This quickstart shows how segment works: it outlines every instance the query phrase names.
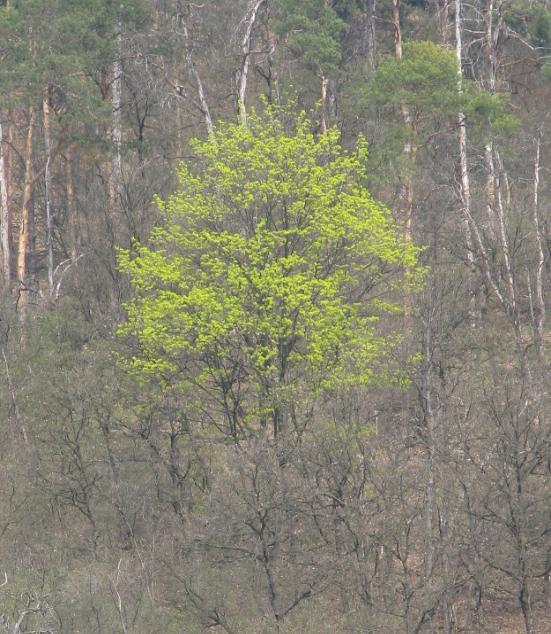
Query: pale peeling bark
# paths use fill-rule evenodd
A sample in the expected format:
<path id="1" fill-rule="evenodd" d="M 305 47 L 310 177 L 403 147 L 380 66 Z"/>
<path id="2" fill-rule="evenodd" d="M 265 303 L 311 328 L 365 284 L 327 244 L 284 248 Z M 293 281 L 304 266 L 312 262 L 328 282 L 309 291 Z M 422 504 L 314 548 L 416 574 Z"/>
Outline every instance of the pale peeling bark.
<path id="1" fill-rule="evenodd" d="M 260 9 L 267 0 L 256 0 L 250 7 L 248 13 L 248 18 L 244 36 L 241 44 L 242 54 L 242 63 L 239 75 L 237 91 L 238 95 L 238 114 L 240 123 L 245 127 L 247 126 L 246 97 L 247 86 L 251 55 L 251 42 L 252 32 Z"/>
<path id="2" fill-rule="evenodd" d="M 2 273 L 5 287 L 9 289 L 11 281 L 11 216 L 9 202 L 8 177 L 8 166 L 5 157 L 6 152 L 4 144 L 2 123 L 0 120 L 0 224 L 2 255 Z"/>

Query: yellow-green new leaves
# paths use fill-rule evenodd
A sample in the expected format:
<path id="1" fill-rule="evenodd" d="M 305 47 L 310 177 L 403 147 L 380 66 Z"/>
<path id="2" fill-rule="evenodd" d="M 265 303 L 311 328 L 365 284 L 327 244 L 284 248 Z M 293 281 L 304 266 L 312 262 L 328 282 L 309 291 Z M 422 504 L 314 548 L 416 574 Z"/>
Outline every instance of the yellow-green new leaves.
<path id="1" fill-rule="evenodd" d="M 247 420 L 267 413 L 281 398 L 297 391 L 312 393 L 329 386 L 371 381 L 375 367 L 393 340 L 376 334 L 377 321 L 400 304 L 400 290 L 416 273 L 418 249 L 404 240 L 388 213 L 366 190 L 366 146 L 362 140 L 353 154 L 343 152 L 337 129 L 316 139 L 304 114 L 289 123 L 289 114 L 270 110 L 263 116 L 251 115 L 248 128 L 229 124 L 220 125 L 209 140 L 193 144 L 198 159 L 195 167 L 180 167 L 180 189 L 163 203 L 164 225 L 153 232 L 150 246 L 137 245 L 120 254 L 120 268 L 130 276 L 134 293 L 127 305 L 128 320 L 119 330 L 136 338 L 141 351 L 131 363 L 138 372 L 177 373 L 182 379 L 212 390 L 239 391 L 239 406 Z"/>

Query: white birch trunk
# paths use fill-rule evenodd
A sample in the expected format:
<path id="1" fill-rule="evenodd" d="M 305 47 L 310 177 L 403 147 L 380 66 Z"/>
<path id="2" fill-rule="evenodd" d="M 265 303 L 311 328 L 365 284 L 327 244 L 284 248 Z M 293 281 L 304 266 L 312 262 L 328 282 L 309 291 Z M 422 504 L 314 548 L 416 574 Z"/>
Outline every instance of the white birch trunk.
<path id="1" fill-rule="evenodd" d="M 246 94 L 251 54 L 251 41 L 252 31 L 254 27 L 259 10 L 266 0 L 255 0 L 252 4 L 249 10 L 249 16 L 241 46 L 242 50 L 242 64 L 239 75 L 238 84 L 238 114 L 241 125 L 247 128 Z"/>
<path id="2" fill-rule="evenodd" d="M 467 248 L 467 254 L 469 265 L 474 269 L 474 257 L 472 239 L 469 224 L 469 219 L 471 216 L 471 205 L 470 182 L 468 169 L 467 146 L 467 133 L 464 112 L 458 112 L 459 139 L 460 173 L 462 212 L 462 218 L 464 229 Z M 461 20 L 462 6 L 461 0 L 456 0 L 455 5 L 455 25 L 457 70 L 457 85 L 458 93 L 461 95 L 463 91 L 462 50 L 462 24 Z"/>

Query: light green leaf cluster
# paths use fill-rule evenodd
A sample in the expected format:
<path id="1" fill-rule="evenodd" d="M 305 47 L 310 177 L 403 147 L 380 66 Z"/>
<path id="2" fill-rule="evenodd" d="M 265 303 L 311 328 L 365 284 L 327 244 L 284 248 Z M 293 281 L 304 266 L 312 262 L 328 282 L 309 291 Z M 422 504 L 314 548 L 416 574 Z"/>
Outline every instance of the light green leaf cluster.
<path id="1" fill-rule="evenodd" d="M 120 269 L 130 276 L 134 296 L 127 304 L 128 318 L 119 331 L 134 336 L 141 347 L 131 365 L 141 373 L 177 372 L 183 379 L 220 386 L 234 380 L 247 387 L 259 413 L 266 405 L 258 395 L 286 394 L 300 384 L 310 390 L 368 382 L 374 379 L 374 369 L 393 341 L 375 333 L 381 316 L 396 311 L 402 289 L 416 277 L 419 248 L 404 240 L 387 210 L 372 198 L 366 188 L 366 144 L 361 139 L 354 153 L 343 152 L 337 129 L 316 138 L 304 113 L 297 117 L 287 131 L 289 115 L 270 108 L 264 116 L 251 115 L 248 128 L 222 123 L 207 142 L 195 141 L 196 166 L 181 165 L 179 191 L 160 204 L 165 222 L 153 232 L 150 246 L 138 245 L 119 254 Z"/>

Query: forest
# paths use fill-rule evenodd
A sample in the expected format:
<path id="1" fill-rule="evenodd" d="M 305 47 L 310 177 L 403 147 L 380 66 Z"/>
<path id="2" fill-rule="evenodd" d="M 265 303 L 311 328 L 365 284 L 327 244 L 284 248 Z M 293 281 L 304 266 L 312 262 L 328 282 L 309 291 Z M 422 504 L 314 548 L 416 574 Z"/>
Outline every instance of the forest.
<path id="1" fill-rule="evenodd" d="M 544 634 L 551 631 L 551 419 L 548 308 L 551 291 L 551 27 L 551 1 L 545 0 L 1 0 L 0 22 L 0 632 L 8 634 L 69 633 L 137 634 L 462 633 Z"/>

